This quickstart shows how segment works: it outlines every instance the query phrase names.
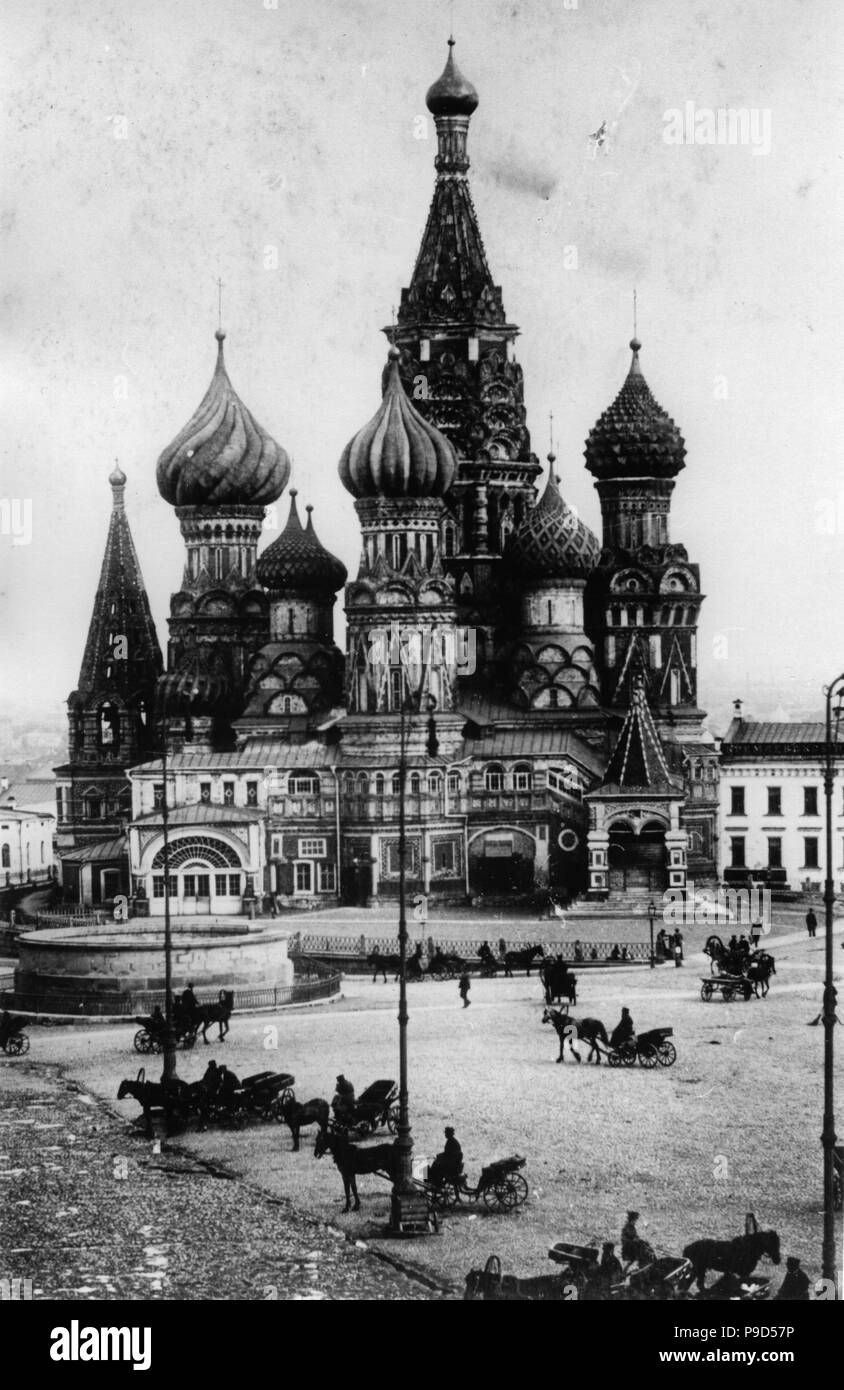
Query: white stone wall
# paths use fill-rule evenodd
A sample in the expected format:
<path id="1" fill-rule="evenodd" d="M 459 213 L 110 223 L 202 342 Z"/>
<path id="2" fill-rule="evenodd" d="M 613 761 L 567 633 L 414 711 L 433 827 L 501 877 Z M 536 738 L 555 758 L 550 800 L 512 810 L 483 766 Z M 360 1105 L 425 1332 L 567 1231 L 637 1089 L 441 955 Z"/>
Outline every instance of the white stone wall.
<path id="1" fill-rule="evenodd" d="M 768 837 L 779 837 L 782 842 L 782 865 L 790 888 L 798 890 L 806 879 L 818 887 L 825 877 L 825 804 L 823 786 L 823 769 L 820 763 L 748 762 L 722 765 L 720 784 L 720 873 L 731 866 L 731 840 L 733 836 L 745 836 L 745 862 L 749 870 L 768 867 Z M 844 770 L 839 768 L 834 790 L 833 871 L 836 882 L 844 881 Z M 808 836 L 818 840 L 818 868 L 808 868 L 805 863 L 805 840 Z M 804 790 L 807 786 L 817 789 L 818 816 L 804 814 Z M 731 814 L 731 787 L 744 788 L 745 815 Z M 768 815 L 768 787 L 780 787 L 782 814 Z"/>

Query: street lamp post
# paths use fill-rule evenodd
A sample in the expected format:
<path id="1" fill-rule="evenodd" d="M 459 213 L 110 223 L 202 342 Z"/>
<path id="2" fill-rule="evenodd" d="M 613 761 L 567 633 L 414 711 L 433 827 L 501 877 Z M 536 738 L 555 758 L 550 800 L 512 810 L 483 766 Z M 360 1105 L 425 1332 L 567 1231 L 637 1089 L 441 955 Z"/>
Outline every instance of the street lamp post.
<path id="1" fill-rule="evenodd" d="M 406 702 L 403 698 L 400 707 L 399 794 L 399 914 L 398 930 L 399 950 L 399 1116 L 395 1146 L 397 1156 L 392 1193 L 390 1231 L 397 1235 L 412 1235 L 427 1234 L 431 1228 L 427 1199 L 413 1183 L 412 1166 L 413 1144 L 409 1117 L 407 1028 L 408 1022 L 406 969 L 408 938 L 406 904 L 406 827 L 405 794 L 407 771 L 407 743 Z M 429 699 L 428 752 L 436 752 L 436 734 L 433 717 L 435 702 Z"/>
<path id="2" fill-rule="evenodd" d="M 833 981 L 833 910 L 835 898 L 833 876 L 833 794 L 835 774 L 835 757 L 844 698 L 844 672 L 826 688 L 825 755 L 824 783 L 826 822 L 826 874 L 824 894 L 825 912 L 825 972 L 822 1020 L 824 1031 L 824 1104 L 822 1133 L 824 1214 L 822 1256 L 822 1270 L 824 1279 L 831 1282 L 837 1297 L 834 1192 L 835 1127 L 834 1116 L 834 1028 L 836 1020 L 836 992 Z M 833 712 L 833 698 L 839 702 Z"/>
<path id="3" fill-rule="evenodd" d="M 648 905 L 648 910 L 650 937 L 650 968 L 655 969 L 654 929 L 654 923 L 657 909 L 652 898 Z"/>

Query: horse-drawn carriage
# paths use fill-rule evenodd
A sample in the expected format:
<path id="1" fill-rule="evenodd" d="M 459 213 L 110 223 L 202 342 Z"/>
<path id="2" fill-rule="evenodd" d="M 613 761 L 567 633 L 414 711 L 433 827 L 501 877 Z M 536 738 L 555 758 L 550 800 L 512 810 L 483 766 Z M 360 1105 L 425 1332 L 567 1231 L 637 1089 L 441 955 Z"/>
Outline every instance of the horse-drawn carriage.
<path id="1" fill-rule="evenodd" d="M 677 1058 L 676 1048 L 670 1040 L 673 1035 L 673 1028 L 663 1027 L 637 1034 L 622 1043 L 616 1049 L 611 1047 L 607 1055 L 609 1066 L 633 1066 L 637 1062 L 646 1069 L 658 1066 L 669 1067 L 673 1065 Z"/>
<path id="2" fill-rule="evenodd" d="M 0 1018 L 0 1049 L 10 1056 L 19 1056 L 24 1055 L 30 1050 L 30 1040 L 23 1030 L 31 1020 L 18 1015 L 14 1015 L 4 1012 Z"/>
<path id="3" fill-rule="evenodd" d="M 768 995 L 770 977 L 776 973 L 775 959 L 769 952 L 757 949 L 753 950 L 746 947 L 725 945 L 719 936 L 711 935 L 707 940 L 703 949 L 705 954 L 709 955 L 712 988 L 706 991 L 701 988 L 701 998 L 708 1002 L 719 992 L 727 1002 L 737 998 L 747 1000 L 752 996 L 759 998 Z M 701 985 L 708 984 L 705 978 Z"/>
<path id="4" fill-rule="evenodd" d="M 711 1002 L 716 996 L 720 996 L 724 1002 L 732 1002 L 736 1000 L 742 1000 L 746 1002 L 755 997 L 752 981 L 742 976 L 721 975 L 713 977 L 701 977 L 700 997 L 705 1002 Z"/>
<path id="5" fill-rule="evenodd" d="M 286 1106 L 295 1101 L 295 1076 L 289 1073 L 265 1071 L 244 1078 L 240 1086 L 227 1093 L 222 1086 L 211 1096 L 208 1108 L 208 1118 L 241 1127 L 252 1120 L 284 1122 Z"/>
<path id="6" fill-rule="evenodd" d="M 374 1133 L 384 1125 L 394 1135 L 398 1128 L 399 1112 L 397 1083 L 393 1080 L 382 1079 L 376 1081 L 366 1088 L 349 1109 L 335 1109 L 333 1124 L 335 1129 L 348 1137 L 354 1134 L 362 1138 Z"/>
<path id="7" fill-rule="evenodd" d="M 234 1076 L 212 1061 L 199 1081 L 189 1083 L 177 1077 L 153 1081 L 147 1081 L 145 1067 L 139 1070 L 135 1079 L 123 1079 L 117 1094 L 118 1101 L 131 1096 L 142 1108 L 137 1122 L 142 1120 L 148 1137 L 152 1138 L 154 1117 L 168 1115 L 182 1126 L 197 1118 L 203 1126 L 215 1122 L 242 1126 L 252 1119 L 287 1123 L 288 1106 L 295 1103 L 294 1075 L 286 1073 L 261 1072 L 233 1085 Z"/>
<path id="8" fill-rule="evenodd" d="M 522 1205 L 528 1197 L 528 1184 L 519 1171 L 525 1164 L 525 1158 L 519 1155 L 491 1162 L 482 1168 L 477 1185 L 470 1186 L 464 1174 L 445 1176 L 441 1182 L 435 1183 L 426 1179 L 423 1184 L 437 1210 L 448 1211 L 463 1203 L 476 1203 L 482 1200 L 489 1210 L 507 1211 Z"/>
<path id="9" fill-rule="evenodd" d="M 156 1054 L 164 1050 L 166 1031 L 166 1022 L 163 1016 L 135 1016 L 134 1021 L 141 1025 L 133 1039 L 134 1050 L 142 1055 Z M 191 1049 L 196 1042 L 198 1023 L 183 1017 L 177 1021 L 173 1019 L 173 1035 L 176 1046 L 185 1049 Z"/>

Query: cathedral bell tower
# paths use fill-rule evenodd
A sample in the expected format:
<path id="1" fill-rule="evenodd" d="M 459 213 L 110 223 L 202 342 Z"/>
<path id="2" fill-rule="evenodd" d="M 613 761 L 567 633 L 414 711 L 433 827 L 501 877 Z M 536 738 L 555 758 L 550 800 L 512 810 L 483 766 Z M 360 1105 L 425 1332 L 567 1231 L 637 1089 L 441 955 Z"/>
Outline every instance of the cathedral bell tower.
<path id="1" fill-rule="evenodd" d="M 441 526 L 443 564 L 456 579 L 456 595 L 461 621 L 472 625 L 487 654 L 491 654 L 497 607 L 495 588 L 506 536 L 519 525 L 534 497 L 533 482 L 540 471 L 526 428 L 522 370 L 514 358 L 518 328 L 506 320 L 500 287 L 493 283 L 468 182 L 467 136 L 471 117 L 478 104 L 478 94 L 454 62 L 454 41 L 449 39 L 449 56 L 443 73 L 427 92 L 426 104 L 433 117 L 437 135 L 436 182 L 428 218 L 410 285 L 402 290 L 397 326 L 385 331 L 400 351 L 399 368 L 404 386 L 416 409 L 449 440 L 459 460 Z"/>

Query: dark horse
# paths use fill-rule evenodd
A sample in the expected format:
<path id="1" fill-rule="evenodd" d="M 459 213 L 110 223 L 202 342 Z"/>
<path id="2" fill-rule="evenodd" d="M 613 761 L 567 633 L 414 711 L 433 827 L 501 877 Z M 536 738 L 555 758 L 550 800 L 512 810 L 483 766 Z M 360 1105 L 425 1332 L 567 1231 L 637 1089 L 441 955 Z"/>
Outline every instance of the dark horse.
<path id="1" fill-rule="evenodd" d="M 692 1263 L 699 1291 L 703 1291 L 706 1272 L 710 1269 L 733 1274 L 745 1281 L 752 1273 L 761 1257 L 766 1254 L 774 1264 L 780 1264 L 780 1243 L 778 1233 L 772 1229 L 743 1235 L 729 1241 L 703 1239 L 691 1243 L 684 1248 L 683 1255 Z"/>
<path id="2" fill-rule="evenodd" d="M 769 982 L 771 975 L 776 974 L 775 961 L 774 957 L 766 952 L 758 952 L 746 970 L 746 977 L 753 985 L 755 997 L 760 997 L 759 992 L 761 986 L 762 998 L 769 993 Z"/>
<path id="3" fill-rule="evenodd" d="M 526 967 L 526 976 L 530 976 L 531 967 L 536 957 L 544 957 L 544 948 L 540 945 L 534 945 L 518 950 L 507 950 L 504 957 L 505 977 L 512 977 L 514 968 Z"/>
<path id="4" fill-rule="evenodd" d="M 373 968 L 373 984 L 377 979 L 377 975 L 381 973 L 386 984 L 387 981 L 387 972 L 394 974 L 394 979 L 398 981 L 401 965 L 401 961 L 399 955 L 384 955 L 378 952 L 372 952 L 366 959 L 367 965 Z"/>
<path id="5" fill-rule="evenodd" d="M 305 1103 L 289 1101 L 283 1106 L 282 1117 L 291 1132 L 294 1152 L 299 1150 L 300 1128 L 316 1123 L 320 1131 L 326 1131 L 330 1115 L 329 1103 L 325 1099 L 315 1098 Z"/>
<path id="6" fill-rule="evenodd" d="M 190 1091 L 187 1084 L 179 1080 L 171 1081 L 168 1085 L 146 1081 L 144 1068 L 140 1068 L 135 1080 L 125 1079 L 121 1082 L 117 1095 L 119 1101 L 131 1095 L 142 1106 L 147 1138 L 153 1138 L 152 1109 L 166 1110 L 168 1101 L 172 1110 L 186 1116 L 190 1109 Z"/>
<path id="7" fill-rule="evenodd" d="M 314 1155 L 317 1159 L 330 1152 L 343 1180 L 345 1199 L 344 1212 L 361 1209 L 356 1182 L 356 1175 L 379 1173 L 394 1181 L 397 1173 L 398 1154 L 394 1144 L 390 1143 L 363 1146 L 353 1143 L 338 1133 L 326 1129 L 320 1131 L 316 1138 Z M 354 1199 L 353 1208 L 350 1201 L 353 1195 Z"/>
<path id="8" fill-rule="evenodd" d="M 597 1042 L 601 1041 L 608 1047 L 608 1037 L 605 1026 L 600 1020 L 591 1018 L 576 1018 L 566 1012 L 546 1008 L 543 1013 L 542 1023 L 552 1023 L 560 1039 L 560 1048 L 557 1063 L 564 1062 L 564 1048 L 566 1041 L 577 1062 L 581 1062 L 581 1057 L 574 1045 L 574 1039 L 581 1038 L 589 1044 L 590 1050 L 587 1060 L 591 1060 L 594 1055 L 599 1065 L 601 1058 Z"/>
<path id="9" fill-rule="evenodd" d="M 229 1030 L 229 1019 L 233 1011 L 234 999 L 234 991 L 220 989 L 217 1003 L 197 1005 L 192 1017 L 192 1021 L 195 1025 L 197 1031 L 201 1029 L 203 1041 L 206 1045 L 209 1041 L 206 1035 L 206 1030 L 209 1025 L 215 1022 L 219 1023 L 219 1041 L 223 1041 Z"/>

